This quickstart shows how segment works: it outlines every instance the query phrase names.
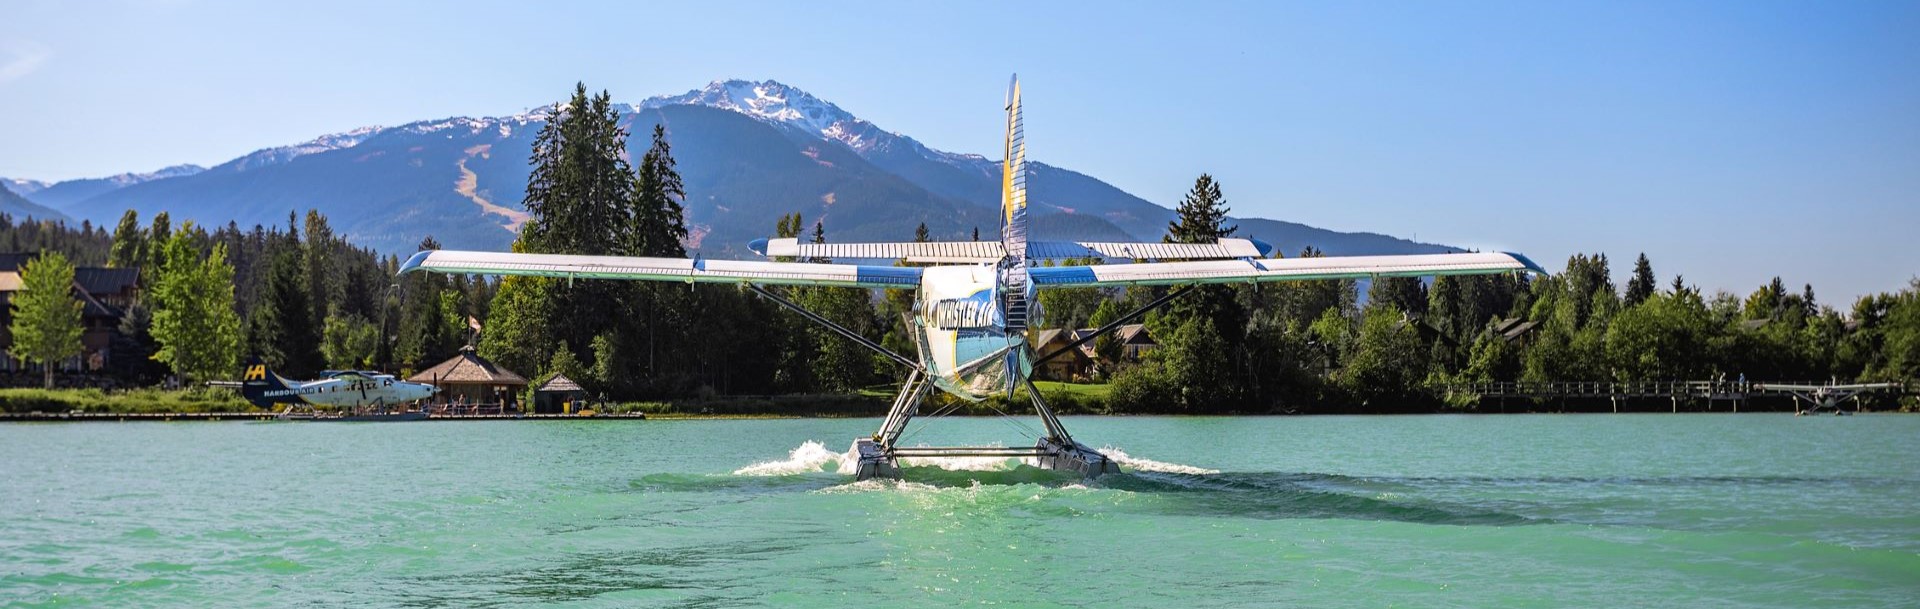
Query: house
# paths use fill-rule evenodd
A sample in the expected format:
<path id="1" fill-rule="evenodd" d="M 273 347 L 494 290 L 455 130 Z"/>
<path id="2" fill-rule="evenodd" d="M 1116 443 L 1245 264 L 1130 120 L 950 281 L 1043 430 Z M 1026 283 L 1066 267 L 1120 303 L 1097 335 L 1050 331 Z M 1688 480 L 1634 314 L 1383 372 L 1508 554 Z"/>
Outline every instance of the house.
<path id="1" fill-rule="evenodd" d="M 1082 375 L 1091 376 L 1096 369 L 1111 373 L 1123 362 L 1137 362 L 1159 345 L 1153 340 L 1143 324 L 1127 324 L 1117 328 L 1110 336 L 1119 346 L 1118 361 L 1110 361 L 1102 357 L 1096 350 L 1097 340 L 1085 342 L 1078 349 L 1077 357 L 1085 362 Z M 1058 342 L 1062 345 L 1073 342 L 1094 334 L 1098 328 L 1086 328 L 1071 331 Z M 1044 354 L 1052 351 L 1036 345 L 1036 352 Z M 1048 338 L 1044 332 L 1040 338 Z M 1059 359 L 1067 359 L 1064 355 Z"/>
<path id="2" fill-rule="evenodd" d="M 1062 381 L 1069 381 L 1090 376 L 1093 362 L 1090 345 L 1084 345 L 1040 364 L 1039 376 L 1046 379 Z M 1066 331 L 1059 329 L 1046 329 L 1039 332 L 1032 343 L 1032 349 L 1036 357 L 1043 356 L 1061 350 L 1081 336 L 1080 331 Z"/>
<path id="3" fill-rule="evenodd" d="M 105 368 L 112 357 L 112 345 L 119 332 L 120 323 L 126 311 L 139 298 L 139 268 L 76 267 L 73 288 L 74 296 L 82 302 L 83 352 L 56 366 L 59 370 L 70 372 L 95 372 Z M 0 254 L 0 329 L 10 325 L 12 320 L 11 297 L 22 289 L 20 269 L 38 254 Z M 12 346 L 11 334 L 0 330 L 0 371 L 17 372 L 27 369 L 24 363 L 4 352 Z"/>

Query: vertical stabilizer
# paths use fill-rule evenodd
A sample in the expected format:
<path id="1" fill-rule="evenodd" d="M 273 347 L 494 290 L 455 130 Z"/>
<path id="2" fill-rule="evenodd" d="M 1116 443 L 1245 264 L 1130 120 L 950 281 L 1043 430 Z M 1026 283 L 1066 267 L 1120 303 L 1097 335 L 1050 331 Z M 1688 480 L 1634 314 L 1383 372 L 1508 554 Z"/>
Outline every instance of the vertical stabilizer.
<path id="1" fill-rule="evenodd" d="M 1003 157 L 1002 230 L 1002 241 L 1008 255 L 1016 259 L 1024 260 L 1026 256 L 1027 228 L 1026 224 L 1026 183 L 1027 179 L 1020 87 L 1016 74 L 1011 82 L 1006 101 L 1007 123 Z"/>
<path id="2" fill-rule="evenodd" d="M 251 356 L 243 369 L 241 388 L 243 397 L 258 407 L 270 409 L 277 404 L 301 404 L 305 403 L 298 393 L 285 379 L 274 373 L 262 359 L 256 356 Z"/>
<path id="3" fill-rule="evenodd" d="M 1027 326 L 1029 322 L 1031 286 L 1028 279 L 1026 164 L 1021 106 L 1021 91 L 1016 74 L 1012 79 L 1007 97 L 1007 126 L 1003 164 L 1003 227 L 1001 237 L 1006 254 L 999 266 L 1000 279 L 999 286 L 1008 344 L 1005 362 L 1007 369 L 1007 393 L 1011 397 L 1019 379 L 1024 379 L 1029 347 L 1026 343 Z"/>

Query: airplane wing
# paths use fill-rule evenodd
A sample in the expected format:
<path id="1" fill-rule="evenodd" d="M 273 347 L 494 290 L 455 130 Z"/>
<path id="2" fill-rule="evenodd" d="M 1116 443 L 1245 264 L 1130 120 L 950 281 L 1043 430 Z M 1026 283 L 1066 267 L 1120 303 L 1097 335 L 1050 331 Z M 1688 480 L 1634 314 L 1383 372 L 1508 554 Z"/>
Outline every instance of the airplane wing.
<path id="1" fill-rule="evenodd" d="M 418 252 L 400 267 L 400 273 L 423 271 L 457 274 L 509 275 L 650 281 L 886 288 L 918 287 L 920 272 L 918 268 L 889 266 L 605 256 L 532 254 L 438 250 Z"/>
<path id="2" fill-rule="evenodd" d="M 1509 272 L 1530 272 L 1546 274 L 1545 270 L 1523 256 L 1509 253 L 1456 253 L 1444 254 L 1220 260 L 1053 267 L 1038 267 L 1030 270 L 1033 282 L 1040 288 L 1092 287 L 1131 285 L 1168 285 L 1202 283 L 1240 283 L 1385 277 L 1486 274 Z"/>
<path id="3" fill-rule="evenodd" d="M 1005 246 L 999 241 L 939 242 L 829 243 L 802 243 L 793 238 L 755 240 L 749 247 L 757 253 L 771 257 L 863 259 L 892 259 L 931 263 L 990 263 L 1000 261 L 1006 254 Z M 1083 242 L 1033 241 L 1028 243 L 1028 257 L 1032 259 L 1059 259 L 1082 258 L 1168 260 L 1245 258 L 1271 255 L 1274 247 L 1263 242 L 1248 239 L 1226 238 L 1213 243 Z"/>

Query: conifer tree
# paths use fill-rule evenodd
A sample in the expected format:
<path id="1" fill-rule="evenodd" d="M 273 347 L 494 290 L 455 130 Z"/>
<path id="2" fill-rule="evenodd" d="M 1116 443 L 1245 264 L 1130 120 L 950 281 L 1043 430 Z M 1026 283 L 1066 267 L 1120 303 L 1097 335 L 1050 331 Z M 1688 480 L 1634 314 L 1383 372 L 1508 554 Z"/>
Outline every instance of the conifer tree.
<path id="1" fill-rule="evenodd" d="M 1163 240 L 1168 243 L 1210 243 L 1220 238 L 1231 236 L 1238 228 L 1224 226 L 1228 210 L 1220 186 L 1209 174 L 1203 173 L 1177 207 L 1177 219 L 1169 223 L 1168 233 Z"/>
<path id="2" fill-rule="evenodd" d="M 1251 374 L 1243 350 L 1248 318 L 1238 294 L 1245 288 L 1219 285 L 1205 285 L 1171 303 L 1156 323 L 1150 319 L 1150 327 L 1161 336 L 1171 336 L 1176 332 L 1188 333 L 1188 343 L 1220 349 L 1220 353 L 1202 353 L 1197 350 L 1170 350 L 1169 358 L 1199 358 L 1192 361 L 1166 360 L 1164 369 L 1177 378 L 1177 371 L 1212 367 L 1217 356 L 1225 367 L 1220 373 L 1224 387 L 1207 392 L 1207 399 L 1223 401 L 1204 405 L 1189 403 L 1189 408 L 1207 410 L 1234 410 Z M 1163 241 L 1169 243 L 1210 243 L 1233 234 L 1237 228 L 1225 226 L 1227 209 L 1220 185 L 1208 174 L 1203 173 L 1177 207 L 1177 220 L 1170 223 Z M 1203 318 L 1207 323 L 1189 325 L 1195 318 Z"/>
<path id="3" fill-rule="evenodd" d="M 172 234 L 172 228 L 168 212 L 162 211 L 156 213 L 151 222 L 145 239 L 146 243 L 151 244 L 147 249 L 145 264 L 150 271 L 143 271 L 142 277 L 150 282 L 153 278 L 152 273 L 164 268 L 166 264 L 165 258 L 167 248 L 162 245 L 170 242 Z"/>
<path id="4" fill-rule="evenodd" d="M 322 367 L 324 359 L 320 351 L 323 338 L 320 326 L 313 318 L 308 284 L 304 271 L 299 236 L 291 231 L 291 216 L 290 231 L 269 256 L 263 301 L 255 306 L 251 330 L 263 335 L 249 337 L 259 356 L 284 374 L 296 378 L 309 375 Z"/>
<path id="5" fill-rule="evenodd" d="M 922 222 L 917 225 L 913 241 L 922 243 L 931 241 L 929 230 L 924 222 Z"/>
<path id="6" fill-rule="evenodd" d="M 326 218 L 316 210 L 310 209 L 305 218 L 306 243 L 303 252 L 303 263 L 308 284 L 308 298 L 313 309 L 311 314 L 314 319 L 323 321 L 331 317 L 333 304 L 338 298 L 340 280 L 337 276 L 332 253 L 335 243 L 335 238 Z"/>
<path id="7" fill-rule="evenodd" d="M 1622 303 L 1627 307 L 1632 307 L 1646 301 L 1655 293 L 1655 278 L 1648 259 L 1645 254 L 1641 253 L 1636 261 L 1632 277 L 1628 282 Z"/>
<path id="8" fill-rule="evenodd" d="M 75 267 L 58 251 L 46 251 L 23 266 L 20 273 L 21 289 L 11 299 L 13 317 L 9 329 L 13 341 L 8 353 L 24 361 L 39 363 L 43 368 L 45 388 L 52 388 L 54 367 L 62 360 L 82 352 L 82 302 L 73 295 Z"/>
<path id="9" fill-rule="evenodd" d="M 650 148 L 643 156 L 638 175 L 634 211 L 637 221 L 634 232 L 638 242 L 633 250 L 636 255 L 664 257 L 681 257 L 686 254 L 682 242 L 687 234 L 684 222 L 684 210 L 681 202 L 685 197 L 682 179 L 675 168 L 676 162 L 671 155 L 671 147 L 666 138 L 663 126 L 656 124 L 653 130 Z"/>
<path id="10" fill-rule="evenodd" d="M 139 223 L 138 212 L 129 208 L 123 214 L 113 235 L 113 241 L 107 266 L 118 268 L 135 268 L 146 262 L 146 245 L 144 231 Z"/>

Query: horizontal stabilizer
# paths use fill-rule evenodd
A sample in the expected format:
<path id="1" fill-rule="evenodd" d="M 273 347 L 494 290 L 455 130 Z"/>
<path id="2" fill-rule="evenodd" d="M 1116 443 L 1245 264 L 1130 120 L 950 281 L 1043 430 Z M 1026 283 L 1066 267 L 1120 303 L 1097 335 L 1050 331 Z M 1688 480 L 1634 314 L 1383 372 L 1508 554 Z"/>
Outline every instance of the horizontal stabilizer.
<path id="1" fill-rule="evenodd" d="M 988 263 L 1000 261 L 1005 255 L 1005 246 L 999 241 L 860 243 L 800 243 L 795 237 L 754 241 L 750 246 L 755 252 L 768 257 L 788 257 L 800 259 L 865 259 L 936 263 Z M 1140 242 L 1074 242 L 1034 241 L 1027 244 L 1027 254 L 1030 259 L 1065 259 L 1092 258 L 1122 260 L 1190 260 L 1260 258 L 1271 254 L 1273 247 L 1260 241 L 1228 238 L 1214 243 L 1191 244 Z"/>

